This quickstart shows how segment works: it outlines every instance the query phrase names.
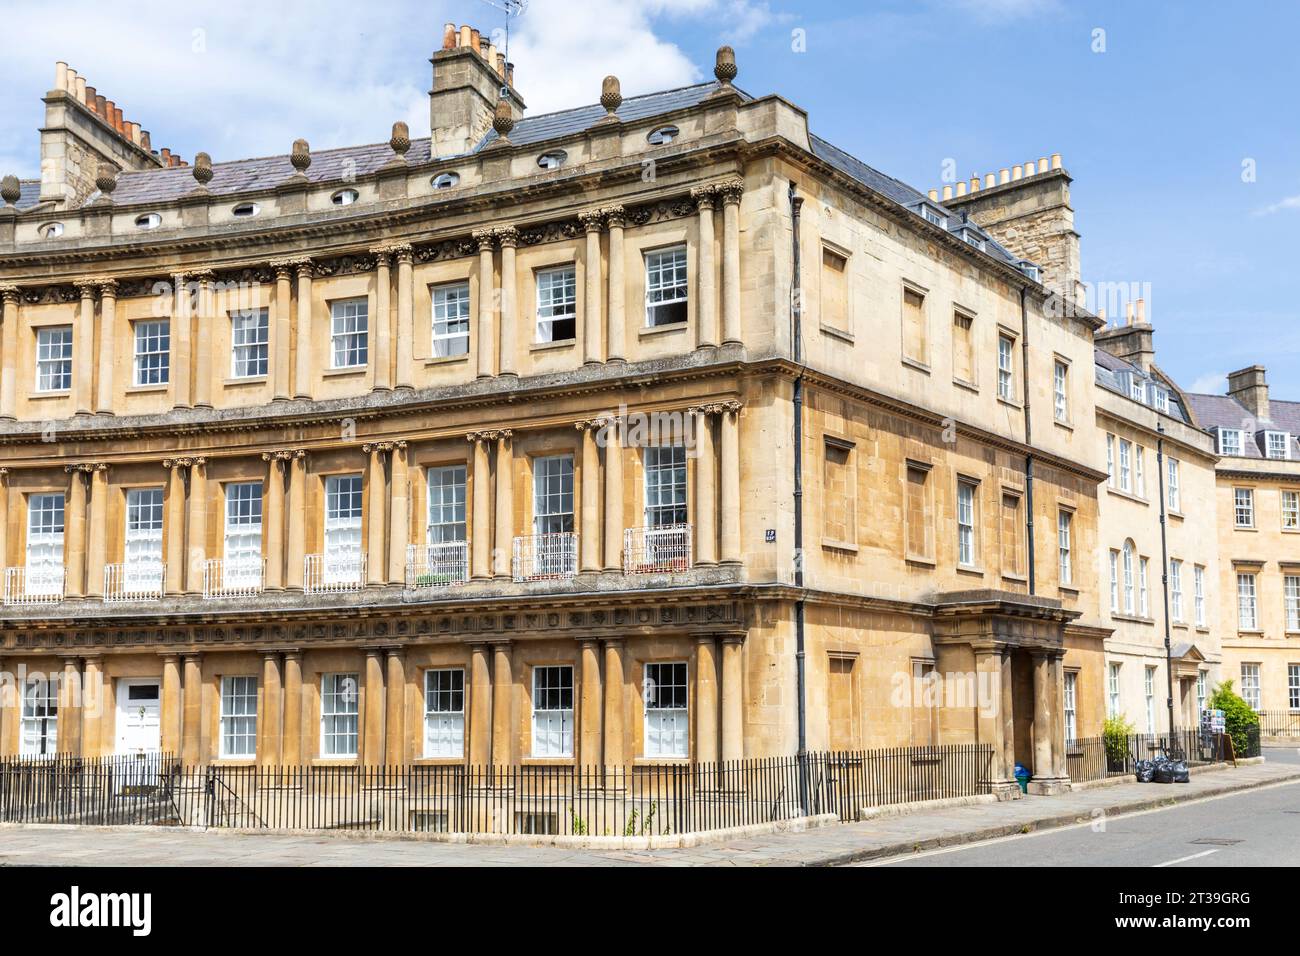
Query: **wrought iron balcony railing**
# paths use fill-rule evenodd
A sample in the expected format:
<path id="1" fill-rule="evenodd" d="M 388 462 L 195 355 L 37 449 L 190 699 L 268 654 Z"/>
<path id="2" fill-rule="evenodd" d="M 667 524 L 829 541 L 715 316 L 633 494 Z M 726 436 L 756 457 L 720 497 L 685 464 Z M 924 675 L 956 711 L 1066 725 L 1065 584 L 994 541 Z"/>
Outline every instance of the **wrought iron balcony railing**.
<path id="1" fill-rule="evenodd" d="M 545 534 L 515 537 L 513 544 L 513 579 L 517 582 L 564 579 L 573 577 L 577 570 L 578 534 L 571 532 Z"/>
<path id="2" fill-rule="evenodd" d="M 159 600 L 163 596 L 165 573 L 165 564 L 132 562 L 106 565 L 104 571 L 104 601 L 109 603 L 151 601 Z"/>
<path id="3" fill-rule="evenodd" d="M 406 586 L 408 590 L 419 590 L 445 587 L 464 583 L 469 577 L 468 546 L 464 541 L 408 546 L 406 565 Z"/>
<path id="4" fill-rule="evenodd" d="M 304 589 L 307 594 L 334 593 L 361 590 L 366 586 L 367 556 L 364 551 L 351 551 L 339 553 L 312 554 L 305 557 Z"/>
<path id="5" fill-rule="evenodd" d="M 204 563 L 203 597 L 207 599 L 254 596 L 264 591 L 266 561 L 263 557 L 255 560 L 227 561 L 220 559 L 209 559 Z"/>
<path id="6" fill-rule="evenodd" d="M 625 530 L 623 570 L 627 574 L 681 571 L 687 571 L 692 566 L 692 527 L 689 523 L 665 526 L 630 528 Z"/>
<path id="7" fill-rule="evenodd" d="M 3 600 L 4 606 L 35 606 L 63 601 L 65 594 L 67 573 L 65 567 L 31 569 L 24 566 L 5 568 Z"/>

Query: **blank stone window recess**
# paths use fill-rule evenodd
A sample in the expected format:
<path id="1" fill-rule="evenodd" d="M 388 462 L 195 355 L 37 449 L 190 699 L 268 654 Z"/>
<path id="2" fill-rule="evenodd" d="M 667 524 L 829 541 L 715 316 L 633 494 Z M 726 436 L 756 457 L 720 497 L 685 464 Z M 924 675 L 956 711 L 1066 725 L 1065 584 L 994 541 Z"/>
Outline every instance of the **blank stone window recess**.
<path id="1" fill-rule="evenodd" d="M 853 470 L 853 447 L 851 443 L 827 437 L 824 442 L 823 481 L 824 496 L 823 509 L 823 535 L 827 545 L 853 545 L 856 541 L 856 477 Z"/>
<path id="2" fill-rule="evenodd" d="M 848 320 L 848 257 L 833 249 L 824 246 L 822 250 L 821 293 L 821 321 L 823 325 L 836 330 L 846 332 L 850 331 Z"/>

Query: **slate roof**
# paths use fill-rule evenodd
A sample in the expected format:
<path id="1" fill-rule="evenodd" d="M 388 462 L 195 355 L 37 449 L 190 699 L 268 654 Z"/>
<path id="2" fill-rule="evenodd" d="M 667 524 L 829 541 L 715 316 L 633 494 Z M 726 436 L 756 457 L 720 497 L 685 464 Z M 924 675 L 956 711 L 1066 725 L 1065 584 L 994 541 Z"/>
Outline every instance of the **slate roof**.
<path id="1" fill-rule="evenodd" d="M 1177 394 L 1158 378 L 1142 371 L 1138 366 L 1095 346 L 1094 350 L 1095 372 L 1095 380 L 1098 385 L 1131 400 L 1131 395 L 1127 381 L 1127 375 L 1135 375 L 1146 381 L 1155 383 L 1169 391 L 1169 416 L 1191 425 L 1191 419 L 1181 403 Z"/>
<path id="2" fill-rule="evenodd" d="M 1258 419 L 1243 405 L 1232 396 L 1188 393 L 1188 398 L 1202 428 L 1209 430 L 1222 428 L 1243 430 L 1247 433 L 1243 442 L 1243 458 L 1266 459 L 1263 431 L 1282 431 L 1291 435 L 1291 460 L 1300 459 L 1300 445 L 1297 440 L 1300 435 L 1300 402 L 1269 399 L 1270 419 Z"/>
<path id="3" fill-rule="evenodd" d="M 20 197 L 15 205 L 16 209 L 24 209 L 32 207 L 38 204 L 41 185 L 40 180 L 22 180 L 20 183 Z"/>

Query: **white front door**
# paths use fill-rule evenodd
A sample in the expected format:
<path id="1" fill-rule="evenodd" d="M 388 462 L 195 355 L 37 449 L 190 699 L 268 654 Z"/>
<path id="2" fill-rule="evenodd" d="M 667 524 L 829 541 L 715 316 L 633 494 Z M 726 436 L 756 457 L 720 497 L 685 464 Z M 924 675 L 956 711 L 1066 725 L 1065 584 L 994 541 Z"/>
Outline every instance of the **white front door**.
<path id="1" fill-rule="evenodd" d="M 116 709 L 117 742 L 116 753 L 123 754 L 159 753 L 161 746 L 160 680 L 156 679 L 122 679 L 118 681 Z"/>

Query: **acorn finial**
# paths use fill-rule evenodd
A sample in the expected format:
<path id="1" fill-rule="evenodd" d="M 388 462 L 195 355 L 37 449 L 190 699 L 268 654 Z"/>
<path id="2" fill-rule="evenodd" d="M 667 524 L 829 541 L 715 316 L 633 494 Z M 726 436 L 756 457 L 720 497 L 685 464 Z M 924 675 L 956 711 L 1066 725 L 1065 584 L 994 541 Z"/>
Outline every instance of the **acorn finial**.
<path id="1" fill-rule="evenodd" d="M 298 174 L 305 175 L 312 162 L 309 144 L 306 139 L 300 138 L 293 142 L 290 158 L 291 163 Z"/>
<path id="2" fill-rule="evenodd" d="M 213 177 L 213 173 L 210 155 L 205 152 L 197 152 L 195 156 L 192 174 L 199 186 L 205 188 Z"/>
<path id="3" fill-rule="evenodd" d="M 8 206 L 15 206 L 21 196 L 21 189 L 20 182 L 13 174 L 4 176 L 2 181 L 0 181 L 0 197 Z"/>
<path id="4" fill-rule="evenodd" d="M 613 116 L 622 103 L 621 86 L 619 78 L 614 75 L 608 75 L 603 80 L 600 101 L 607 111 L 607 115 Z"/>
<path id="5" fill-rule="evenodd" d="M 398 159 L 404 160 L 406 153 L 409 149 L 411 144 L 408 124 L 403 121 L 397 121 L 393 123 L 391 136 L 389 142 L 390 147 Z"/>
<path id="6" fill-rule="evenodd" d="M 717 49 L 714 74 L 723 87 L 729 87 L 738 73 L 734 50 L 731 46 L 725 45 Z"/>
<path id="7" fill-rule="evenodd" d="M 509 102 L 502 96 L 496 105 L 493 120 L 493 127 L 498 136 L 503 140 L 507 139 L 509 132 L 513 129 L 515 122 Z"/>
<path id="8" fill-rule="evenodd" d="M 97 188 L 106 199 L 110 197 L 117 184 L 118 169 L 113 165 L 106 162 L 101 162 L 98 167 L 95 182 Z"/>

